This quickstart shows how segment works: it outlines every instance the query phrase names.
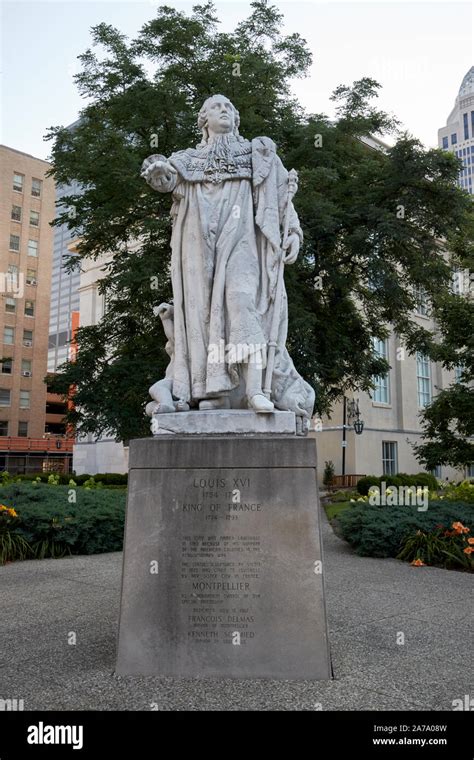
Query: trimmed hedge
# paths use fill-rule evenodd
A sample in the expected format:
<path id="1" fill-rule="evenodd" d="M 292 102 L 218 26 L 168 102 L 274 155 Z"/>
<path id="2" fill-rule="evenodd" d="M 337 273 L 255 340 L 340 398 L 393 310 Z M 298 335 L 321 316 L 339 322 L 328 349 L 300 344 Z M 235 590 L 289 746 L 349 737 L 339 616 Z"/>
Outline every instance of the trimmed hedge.
<path id="1" fill-rule="evenodd" d="M 122 490 L 92 489 L 71 489 L 64 486 L 33 485 L 29 483 L 14 483 L 0 488 L 0 500 L 17 511 L 19 519 L 12 532 L 24 538 L 34 550 L 32 556 L 59 556 L 66 553 L 77 554 L 92 554 L 122 550 L 124 529 L 126 493 Z M 71 491 L 75 493 L 76 503 L 70 503 Z"/>
<path id="2" fill-rule="evenodd" d="M 68 485 L 71 479 L 78 485 L 82 485 L 92 477 L 96 483 L 100 482 L 105 486 L 111 485 L 116 486 L 126 486 L 128 482 L 128 474 L 114 473 L 99 473 L 95 475 L 84 474 L 80 475 L 76 475 L 60 473 L 30 473 L 12 477 L 19 477 L 24 482 L 34 481 L 39 477 L 42 483 L 47 483 L 50 474 L 59 475 L 59 483 L 62 485 Z"/>
<path id="3" fill-rule="evenodd" d="M 430 491 L 436 491 L 439 487 L 436 477 L 429 473 L 425 472 L 421 472 L 415 475 L 408 475 L 404 473 L 397 473 L 396 475 L 368 476 L 360 479 L 357 484 L 357 489 L 360 495 L 366 496 L 371 486 L 376 486 L 380 487 L 382 480 L 386 483 L 387 487 L 390 486 L 398 487 L 403 486 L 411 486 L 428 487 Z"/>
<path id="4" fill-rule="evenodd" d="M 418 530 L 431 531 L 439 525 L 449 528 L 453 522 L 460 521 L 470 528 L 474 536 L 474 509 L 464 502 L 430 501 L 427 512 L 419 512 L 416 506 L 373 506 L 367 503 L 355 503 L 351 508 L 339 513 L 337 519 L 341 535 L 355 550 L 360 556 L 383 557 L 396 557 L 399 553 L 404 540 Z"/>

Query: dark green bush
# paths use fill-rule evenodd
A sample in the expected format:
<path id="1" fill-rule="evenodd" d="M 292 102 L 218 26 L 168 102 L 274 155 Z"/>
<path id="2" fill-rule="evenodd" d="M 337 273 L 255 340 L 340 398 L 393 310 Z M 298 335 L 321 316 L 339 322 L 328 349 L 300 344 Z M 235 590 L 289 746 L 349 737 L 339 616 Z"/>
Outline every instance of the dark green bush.
<path id="1" fill-rule="evenodd" d="M 77 554 L 91 554 L 121 550 L 123 542 L 125 507 L 125 493 L 121 490 L 94 489 L 88 490 L 80 488 L 70 489 L 66 486 L 34 485 L 30 483 L 15 483 L 0 488 L 0 500 L 17 511 L 19 520 L 13 531 L 28 542 L 33 550 L 34 556 L 62 556 L 66 553 Z M 76 498 L 76 503 L 71 503 L 70 499 L 72 490 Z"/>
<path id="2" fill-rule="evenodd" d="M 368 495 L 369 488 L 372 486 L 379 486 L 380 482 L 380 478 L 376 476 L 366 476 L 358 480 L 357 486 L 357 490 L 360 495 L 364 496 Z"/>
<path id="3" fill-rule="evenodd" d="M 380 487 L 381 482 L 384 481 L 387 487 L 390 486 L 398 487 L 403 486 L 418 486 L 423 487 L 428 486 L 430 491 L 436 491 L 439 487 L 436 478 L 431 474 L 426 472 L 422 472 L 415 475 L 409 475 L 405 473 L 397 473 L 395 476 L 391 475 L 373 476 L 369 475 L 359 480 L 357 484 L 358 493 L 364 496 L 368 494 L 370 486 L 376 486 Z"/>
<path id="4" fill-rule="evenodd" d="M 93 477 L 96 483 L 100 482 L 105 486 L 126 486 L 128 481 L 128 475 L 119 473 L 99 473 L 92 476 L 88 474 L 76 475 L 60 473 L 53 473 L 55 475 L 59 475 L 59 483 L 62 485 L 68 485 L 71 479 L 78 485 L 81 486 L 88 480 Z M 47 483 L 49 477 L 52 473 L 44 473 L 34 473 L 22 474 L 18 476 L 10 476 L 13 478 L 19 477 L 21 481 L 30 482 L 40 479 L 42 483 Z"/>
<path id="5" fill-rule="evenodd" d="M 416 480 L 416 476 L 412 475 L 409 475 L 405 473 L 397 473 L 396 476 L 401 482 L 402 487 L 403 486 L 413 486 L 417 485 Z"/>
<path id="6" fill-rule="evenodd" d="M 355 503 L 353 507 L 340 513 L 337 517 L 341 534 L 360 556 L 385 557 L 397 557 L 406 538 L 418 530 L 430 531 L 441 525 L 448 528 L 456 521 L 460 521 L 474 532 L 474 511 L 472 507 L 461 502 L 430 501 L 428 511 L 419 512 L 416 506 L 373 506 L 367 503 Z"/>
<path id="7" fill-rule="evenodd" d="M 122 486 L 127 485 L 128 481 L 128 474 L 116 473 L 99 473 L 93 476 L 96 482 L 101 482 L 105 485 L 112 485 L 116 486 L 118 485 Z"/>
<path id="8" fill-rule="evenodd" d="M 438 482 L 435 476 L 430 473 L 425 472 L 421 472 L 412 477 L 415 479 L 415 485 L 423 487 L 427 486 L 430 491 L 436 491 L 439 487 Z"/>

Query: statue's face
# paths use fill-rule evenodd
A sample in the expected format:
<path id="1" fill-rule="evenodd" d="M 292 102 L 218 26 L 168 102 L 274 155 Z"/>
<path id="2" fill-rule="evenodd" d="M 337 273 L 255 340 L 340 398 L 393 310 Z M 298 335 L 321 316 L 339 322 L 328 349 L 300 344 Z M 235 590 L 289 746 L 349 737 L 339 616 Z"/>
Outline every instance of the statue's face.
<path id="1" fill-rule="evenodd" d="M 207 108 L 207 126 L 209 135 L 218 134 L 223 134 L 232 132 L 234 128 L 234 112 L 231 102 L 224 98 L 217 97 L 212 99 Z"/>

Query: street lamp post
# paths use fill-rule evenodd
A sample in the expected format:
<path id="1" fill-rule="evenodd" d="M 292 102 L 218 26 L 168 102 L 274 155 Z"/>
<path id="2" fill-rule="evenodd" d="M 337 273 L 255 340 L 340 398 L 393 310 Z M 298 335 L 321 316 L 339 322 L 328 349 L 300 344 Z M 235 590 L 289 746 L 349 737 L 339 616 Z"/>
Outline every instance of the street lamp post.
<path id="1" fill-rule="evenodd" d="M 342 429 L 343 427 L 342 444 L 342 476 L 346 475 L 345 474 L 346 452 L 347 445 L 346 436 L 346 432 L 347 424 L 346 426 L 347 410 L 347 399 L 344 394 L 343 401 L 343 424 Z"/>
<path id="2" fill-rule="evenodd" d="M 347 419 L 355 418 L 353 425 L 353 429 L 357 435 L 361 435 L 364 428 L 364 423 L 360 418 L 359 401 L 352 399 L 347 404 L 348 400 L 344 394 L 343 399 L 343 410 L 342 441 L 342 476 L 346 475 L 345 474 L 347 441 L 346 438 L 346 429 L 350 428 L 351 426 L 347 424 Z"/>

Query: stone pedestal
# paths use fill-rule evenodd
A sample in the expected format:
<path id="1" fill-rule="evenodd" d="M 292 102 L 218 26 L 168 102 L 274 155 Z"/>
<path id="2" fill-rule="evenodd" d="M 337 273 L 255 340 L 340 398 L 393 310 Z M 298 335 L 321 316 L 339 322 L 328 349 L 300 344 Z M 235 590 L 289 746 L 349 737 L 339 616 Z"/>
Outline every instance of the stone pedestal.
<path id="1" fill-rule="evenodd" d="M 265 435 L 223 437 L 173 435 L 132 441 L 130 445 L 130 468 L 117 668 L 117 673 L 183 677 L 213 677 L 307 679 L 329 679 L 331 674 L 324 598 L 319 509 L 316 475 L 316 447 L 314 439 Z"/>

